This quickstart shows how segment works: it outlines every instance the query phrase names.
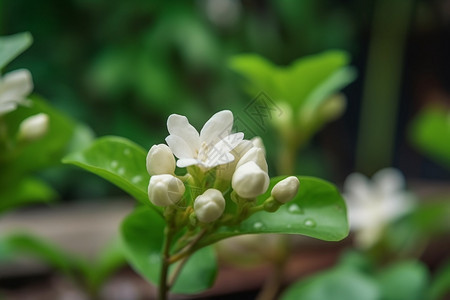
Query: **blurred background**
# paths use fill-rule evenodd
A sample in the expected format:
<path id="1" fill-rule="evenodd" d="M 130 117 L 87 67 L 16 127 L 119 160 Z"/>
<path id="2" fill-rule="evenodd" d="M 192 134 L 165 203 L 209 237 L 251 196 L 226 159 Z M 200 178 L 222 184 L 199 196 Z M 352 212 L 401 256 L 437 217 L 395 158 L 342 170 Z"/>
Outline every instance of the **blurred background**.
<path id="1" fill-rule="evenodd" d="M 341 49 L 347 51 L 358 74 L 357 79 L 343 90 L 347 98 L 347 108 L 343 116 L 325 127 L 302 152 L 298 174 L 319 176 L 339 183 L 355 169 L 370 175 L 378 169 L 391 165 L 401 169 L 407 177 L 440 180 L 449 179 L 449 172 L 417 152 L 408 139 L 408 125 L 426 104 L 437 102 L 449 107 L 449 58 L 450 2 L 442 0 L 428 1 L 401 0 L 395 5 L 386 0 L 372 1 L 289 0 L 271 1 L 203 0 L 199 1 L 118 1 L 92 0 L 45 1 L 17 0 L 1 2 L 0 34 L 5 35 L 29 30 L 34 39 L 33 46 L 7 66 L 7 71 L 27 67 L 33 75 L 35 92 L 45 97 L 53 106 L 74 118 L 87 124 L 97 136 L 122 135 L 147 148 L 156 143 L 161 143 L 167 134 L 165 123 L 169 113 L 185 114 L 197 128 L 216 111 L 228 108 L 238 115 L 254 98 L 242 91 L 239 77 L 228 67 L 228 60 L 235 54 L 256 53 L 278 65 L 286 65 L 298 58 L 330 49 Z M 58 187 L 63 199 L 95 197 L 121 193 L 94 176 L 84 173 L 81 179 L 72 173 L 63 176 L 53 169 L 43 174 Z M 377 165 L 367 167 L 356 161 L 373 160 L 368 153 L 357 159 L 358 136 L 372 136 L 371 127 L 375 128 L 392 119 L 391 147 L 374 138 L 360 142 L 380 153 L 386 148 L 388 153 Z M 273 143 L 267 143 L 269 158 L 274 147 Z M 368 104 L 363 118 L 362 102 L 367 100 Z M 387 75 L 391 84 L 381 82 Z M 357 132 L 362 126 L 366 133 Z M 255 129 L 252 133 L 265 134 Z"/>
<path id="2" fill-rule="evenodd" d="M 381 169 L 393 166 L 405 175 L 409 187 L 428 195 L 441 191 L 448 192 L 450 176 L 450 115 L 450 0 L 301 0 L 200 0 L 196 1 L 108 0 L 2 0 L 0 4 L 0 36 L 29 31 L 33 38 L 32 46 L 6 66 L 2 74 L 24 67 L 32 72 L 35 94 L 43 97 L 50 105 L 76 122 L 82 123 L 85 136 L 117 135 L 125 137 L 148 149 L 155 144 L 163 143 L 167 135 L 166 120 L 171 113 L 184 114 L 198 130 L 213 113 L 223 109 L 232 110 L 247 138 L 262 136 L 267 150 L 270 176 L 277 176 L 278 134 L 273 126 L 262 127 L 248 119 L 246 110 L 265 90 L 249 93 L 243 87 L 244 78 L 230 66 L 230 61 L 237 55 L 250 53 L 259 55 L 277 66 L 288 66 L 297 59 L 331 50 L 343 50 L 348 56 L 356 75 L 341 91 L 347 100 L 342 115 L 320 127 L 298 152 L 294 169 L 296 174 L 315 176 L 329 180 L 341 187 L 346 177 L 355 170 L 369 176 Z M 115 203 L 109 199 L 122 199 L 126 194 L 103 179 L 75 167 L 56 163 L 35 173 L 58 192 L 60 203 L 69 205 L 69 212 L 53 207 L 52 214 L 42 209 L 36 218 L 33 210 L 25 208 L 17 218 L 4 218 L 11 228 L 22 223 L 29 227 L 40 227 L 37 232 L 59 240 L 71 250 L 95 244 L 95 251 L 116 231 L 118 222 L 132 209 L 134 202 Z M 447 114 L 439 128 L 422 139 L 414 128 L 418 118 L 429 106 Z M 427 266 L 436 267 L 448 257 L 448 243 L 440 242 L 428 255 Z M 317 261 L 332 263 L 337 255 L 327 256 L 330 249 L 319 243 L 310 249 L 313 256 L 319 248 L 327 253 Z M 77 228 L 76 236 L 64 233 L 63 229 Z M 77 203 L 90 203 L 87 207 L 70 206 Z M 56 226 L 62 216 L 65 226 Z M 427 142 L 431 138 L 433 146 L 427 150 Z M 97 212 L 101 212 L 104 219 L 100 221 Z"/>

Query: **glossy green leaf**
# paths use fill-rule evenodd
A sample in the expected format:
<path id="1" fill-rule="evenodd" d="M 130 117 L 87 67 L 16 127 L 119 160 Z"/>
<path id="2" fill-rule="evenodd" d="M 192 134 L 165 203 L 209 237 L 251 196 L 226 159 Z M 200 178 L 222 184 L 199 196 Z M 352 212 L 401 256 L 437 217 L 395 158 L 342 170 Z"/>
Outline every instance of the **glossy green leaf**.
<path id="1" fill-rule="evenodd" d="M 424 299 L 425 294 L 428 286 L 429 275 L 426 266 L 422 263 L 418 261 L 408 261 L 395 264 L 384 269 L 377 275 L 377 279 L 380 285 L 381 290 L 383 294 L 382 300 L 415 300 Z"/>
<path id="2" fill-rule="evenodd" d="M 121 236 L 123 245 L 124 253 L 127 259 L 136 271 L 144 277 L 156 285 L 158 284 L 161 264 L 161 254 L 164 235 L 165 221 L 153 210 L 146 207 L 140 207 L 124 219 L 121 228 Z M 172 290 L 174 293 L 196 293 L 208 288 L 213 284 L 217 270 L 217 266 L 213 249 L 209 246 L 198 251 L 188 260 L 181 273 Z"/>
<path id="3" fill-rule="evenodd" d="M 300 234 L 328 241 L 337 241 L 346 237 L 349 230 L 345 203 L 335 186 L 323 180 L 310 177 L 299 177 L 300 183 L 299 193 L 292 201 L 280 207 L 275 213 L 263 212 L 256 213 L 239 225 L 232 227 L 223 227 L 219 228 L 218 232 L 205 239 L 201 245 L 209 244 L 228 237 L 244 234 L 268 233 Z M 277 182 L 281 181 L 284 177 L 272 178 L 268 191 L 257 199 L 260 203 L 270 196 L 270 192 L 272 188 Z"/>
<path id="4" fill-rule="evenodd" d="M 147 193 L 147 187 L 150 178 L 146 169 L 146 158 L 147 152 L 140 146 L 124 138 L 111 136 L 107 136 L 98 139 L 89 147 L 83 151 L 70 154 L 63 159 L 63 162 L 78 166 L 103 178 L 113 183 L 131 195 L 139 201 L 150 206 Z"/>
<path id="5" fill-rule="evenodd" d="M 32 41 L 32 37 L 30 33 L 24 32 L 25 33 L 20 33 L 8 36 L 4 36 L 0 37 L 0 70 L 4 67 L 11 61 L 24 51 L 31 45 Z"/>
<path id="6" fill-rule="evenodd" d="M 301 281 L 290 286 L 282 295 L 280 299 L 283 300 L 296 300 L 300 299 L 317 300 L 327 300 L 331 299 L 336 300 L 347 300 L 351 299 L 366 300 L 380 300 L 380 291 L 376 282 L 370 276 L 351 268 L 339 267 L 328 271 L 324 272 Z"/>
<path id="7" fill-rule="evenodd" d="M 447 109 L 438 107 L 427 107 L 416 117 L 411 126 L 410 137 L 415 146 L 427 155 L 438 162 L 443 164 L 448 168 L 450 168 L 450 141 L 450 117 L 450 113 Z"/>
<path id="8" fill-rule="evenodd" d="M 45 183 L 37 179 L 32 178 L 28 177 L 12 185 L 5 187 L 0 190 L 0 214 L 6 211 L 20 206 L 29 204 L 36 203 L 48 202 L 56 198 L 56 192 Z"/>

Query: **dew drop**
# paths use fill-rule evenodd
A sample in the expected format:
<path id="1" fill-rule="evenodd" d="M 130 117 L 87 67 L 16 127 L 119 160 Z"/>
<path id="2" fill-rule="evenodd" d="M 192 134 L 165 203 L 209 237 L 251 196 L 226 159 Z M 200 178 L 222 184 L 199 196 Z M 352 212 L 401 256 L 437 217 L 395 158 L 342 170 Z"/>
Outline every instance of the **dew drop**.
<path id="1" fill-rule="evenodd" d="M 290 225 L 289 223 L 286 227 L 287 229 L 291 229 L 292 227 L 291 223 Z"/>
<path id="2" fill-rule="evenodd" d="M 159 254 L 155 253 L 151 254 L 149 257 L 149 261 L 151 264 L 155 264 L 159 262 L 160 260 Z"/>
<path id="3" fill-rule="evenodd" d="M 295 214 L 303 214 L 303 210 L 302 209 L 299 205 L 295 204 L 293 204 L 289 206 L 288 211 L 289 212 Z"/>
<path id="4" fill-rule="evenodd" d="M 312 228 L 316 226 L 315 220 L 314 222 L 312 219 L 306 219 L 304 223 L 305 226 L 310 227 Z"/>
<path id="5" fill-rule="evenodd" d="M 253 228 L 256 229 L 261 229 L 263 227 L 263 223 L 261 222 L 256 222 L 253 224 Z"/>
<path id="6" fill-rule="evenodd" d="M 117 172 L 119 175 L 124 175 L 125 173 L 125 169 L 122 167 L 118 169 Z"/>
<path id="7" fill-rule="evenodd" d="M 116 160 L 112 160 L 114 161 L 111 161 L 110 166 L 113 168 L 117 168 L 118 166 L 118 162 Z"/>
<path id="8" fill-rule="evenodd" d="M 136 176 L 134 176 L 131 180 L 132 182 L 136 184 L 140 182 L 141 180 L 142 182 L 142 176 L 138 175 Z"/>
<path id="9" fill-rule="evenodd" d="M 131 153 L 130 149 L 126 148 L 127 149 L 124 149 L 123 153 L 125 156 L 129 156 Z"/>

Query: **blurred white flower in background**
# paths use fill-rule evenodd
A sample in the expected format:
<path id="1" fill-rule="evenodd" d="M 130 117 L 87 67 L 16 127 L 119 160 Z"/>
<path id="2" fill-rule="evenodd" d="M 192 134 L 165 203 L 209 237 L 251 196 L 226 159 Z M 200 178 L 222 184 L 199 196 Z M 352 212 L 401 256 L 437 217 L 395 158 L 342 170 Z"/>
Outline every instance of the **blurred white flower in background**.
<path id="1" fill-rule="evenodd" d="M 38 113 L 40 114 L 33 115 L 23 120 L 20 124 L 18 134 L 18 139 L 25 141 L 33 141 L 41 138 L 48 132 L 49 128 L 49 116 L 44 113 Z"/>
<path id="2" fill-rule="evenodd" d="M 20 69 L 8 73 L 1 78 L 0 79 L 0 116 L 16 109 L 18 105 L 26 103 L 25 99 L 31 92 L 33 88 L 33 84 L 31 74 L 28 70 L 24 69 Z"/>
<path id="3" fill-rule="evenodd" d="M 414 203 L 413 195 L 405 190 L 405 180 L 401 172 L 392 168 L 387 168 L 377 172 L 370 180 L 362 174 L 354 173 L 348 176 L 344 184 L 344 197 L 347 204 L 349 221 L 351 230 L 355 232 L 355 242 L 358 247 L 364 248 L 368 248 L 374 245 L 381 237 L 386 226 L 407 213 L 412 210 Z"/>

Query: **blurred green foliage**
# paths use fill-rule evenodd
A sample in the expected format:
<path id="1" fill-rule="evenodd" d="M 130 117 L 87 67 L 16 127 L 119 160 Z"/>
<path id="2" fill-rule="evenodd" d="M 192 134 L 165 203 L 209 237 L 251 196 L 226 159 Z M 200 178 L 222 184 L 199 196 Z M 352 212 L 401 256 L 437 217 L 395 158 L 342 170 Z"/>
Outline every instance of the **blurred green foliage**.
<path id="1" fill-rule="evenodd" d="M 232 55 L 243 52 L 257 53 L 278 64 L 287 64 L 301 56 L 332 48 L 355 49 L 356 23 L 366 22 L 363 16 L 369 14 L 371 8 L 358 4 L 345 5 L 328 0 L 291 1 L 293 0 L 255 2 L 202 0 L 198 1 L 104 1 L 68 0 L 63 3 L 53 0 L 45 0 L 38 3 L 30 0 L 17 0 L 2 2 L 0 29 L 5 34 L 28 30 L 34 36 L 34 44 L 29 51 L 11 64 L 9 68 L 28 67 L 35 78 L 36 92 L 48 98 L 53 105 L 90 126 L 99 136 L 112 134 L 126 137 L 147 148 L 163 139 L 167 134 L 164 124 L 170 112 L 191 116 L 195 127 L 214 112 L 226 108 L 240 113 L 255 95 L 244 95 L 226 63 Z M 353 6 L 358 8 L 359 14 L 352 13 Z"/>

